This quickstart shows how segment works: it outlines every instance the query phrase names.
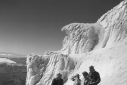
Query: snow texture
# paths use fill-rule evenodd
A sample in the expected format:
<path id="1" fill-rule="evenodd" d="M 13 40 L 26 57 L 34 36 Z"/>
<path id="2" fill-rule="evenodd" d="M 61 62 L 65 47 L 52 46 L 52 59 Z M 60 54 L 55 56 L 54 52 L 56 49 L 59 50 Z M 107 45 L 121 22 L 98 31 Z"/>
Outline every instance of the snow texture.
<path id="1" fill-rule="evenodd" d="M 65 85 L 73 85 L 73 83 L 70 78 L 77 73 L 78 73 L 82 76 L 82 72 L 85 71 L 89 71 L 88 69 L 90 65 L 93 65 L 98 72 L 99 72 L 101 77 L 101 81 L 99 85 L 127 85 L 127 0 L 125 0 L 111 10 L 106 13 L 95 23 L 72 23 L 63 27 L 62 30 L 66 32 L 67 36 L 66 35 L 63 41 L 63 46 L 61 50 L 59 51 L 48 51 L 42 56 L 34 54 L 32 54 L 28 55 L 27 60 L 27 74 L 26 85 L 51 85 L 51 82 L 58 72 L 62 73 Z"/>

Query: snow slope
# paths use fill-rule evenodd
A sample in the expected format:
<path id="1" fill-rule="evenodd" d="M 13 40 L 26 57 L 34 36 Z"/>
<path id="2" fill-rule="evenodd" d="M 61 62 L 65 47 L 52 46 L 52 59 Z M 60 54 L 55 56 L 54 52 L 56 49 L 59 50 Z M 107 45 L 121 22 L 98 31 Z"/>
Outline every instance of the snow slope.
<path id="1" fill-rule="evenodd" d="M 98 72 L 99 72 L 101 77 L 101 81 L 99 85 L 127 85 L 127 0 L 124 0 L 118 5 L 106 13 L 95 23 L 73 23 L 65 26 L 61 29 L 67 33 L 63 41 L 63 46 L 61 50 L 59 51 L 46 52 L 43 56 L 39 55 L 33 54 L 28 55 L 27 60 L 27 74 L 26 85 L 50 85 L 52 80 L 59 71 L 63 74 L 63 78 L 65 83 L 65 85 L 73 85 L 73 83 L 70 79 L 71 77 L 77 73 L 79 73 L 82 77 L 81 73 L 84 71 L 89 71 L 88 68 L 92 64 Z"/>
<path id="2" fill-rule="evenodd" d="M 0 58 L 0 63 L 17 63 L 9 59 L 5 58 Z"/>

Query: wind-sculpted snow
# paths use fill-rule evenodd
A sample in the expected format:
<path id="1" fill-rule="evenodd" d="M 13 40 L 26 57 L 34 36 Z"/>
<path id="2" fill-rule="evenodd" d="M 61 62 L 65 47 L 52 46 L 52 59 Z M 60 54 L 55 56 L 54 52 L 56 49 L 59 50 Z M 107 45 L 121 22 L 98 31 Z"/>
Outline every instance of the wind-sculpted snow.
<path id="1" fill-rule="evenodd" d="M 99 24 L 91 24 L 77 23 L 74 23 L 70 24 L 62 28 L 62 32 L 64 30 L 67 34 L 69 36 L 66 36 L 63 42 L 63 46 L 62 51 L 65 51 L 65 53 L 70 54 L 74 54 L 85 53 L 91 51 L 100 44 L 101 44 L 104 36 L 103 37 L 104 32 L 104 28 Z"/>
<path id="2" fill-rule="evenodd" d="M 54 52 L 49 52 L 51 53 L 46 54 L 43 56 L 36 55 L 32 54 L 29 55 L 27 59 L 27 78 L 26 82 L 27 81 L 26 85 L 35 85 L 50 84 L 50 82 L 55 75 L 56 74 L 59 72 L 62 72 L 63 74 L 64 81 L 68 80 L 67 79 L 68 74 L 72 71 L 73 71 L 73 70 L 75 66 L 74 60 L 70 57 L 67 56 L 69 55 L 65 55 Z M 39 80 L 40 82 L 37 84 L 36 84 Z"/>
<path id="3" fill-rule="evenodd" d="M 95 23 L 74 23 L 67 25 L 62 28 L 62 31 L 65 31 L 67 35 L 64 39 L 63 42 L 63 46 L 61 50 L 59 51 L 46 52 L 43 56 L 41 56 L 33 54 L 28 55 L 27 60 L 27 74 L 26 85 L 51 85 L 51 82 L 58 72 L 62 73 L 65 85 L 73 85 L 73 83 L 70 78 L 77 73 L 81 75 L 83 71 L 89 71 L 88 69 L 90 65 L 93 65 L 98 72 L 99 72 L 101 77 L 101 81 L 99 85 L 127 85 L 127 0 L 125 0 L 105 14 Z"/>
<path id="4" fill-rule="evenodd" d="M 126 40 L 125 37 L 126 39 L 127 31 L 127 2 L 126 0 L 122 2 L 118 5 L 119 6 L 113 7 L 115 8 L 111 10 L 102 16 L 97 22 L 98 23 L 99 23 L 105 28 L 105 32 L 104 36 L 105 36 L 103 47 L 107 46 L 106 45 L 110 47 L 112 45 L 116 45 L 113 43 L 118 43 L 119 41 Z"/>
<path id="5" fill-rule="evenodd" d="M 43 73 L 45 70 L 46 66 L 48 62 L 48 58 L 36 55 L 32 54 L 30 54 L 27 58 L 27 73 L 28 71 L 27 76 L 26 85 L 34 85 L 40 80 L 43 75 Z"/>

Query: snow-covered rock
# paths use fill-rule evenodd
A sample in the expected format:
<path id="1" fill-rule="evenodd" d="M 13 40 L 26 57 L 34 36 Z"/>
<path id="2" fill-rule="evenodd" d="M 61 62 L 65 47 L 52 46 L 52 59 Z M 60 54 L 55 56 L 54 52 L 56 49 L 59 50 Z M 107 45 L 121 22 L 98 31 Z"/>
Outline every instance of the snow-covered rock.
<path id="1" fill-rule="evenodd" d="M 17 63 L 9 59 L 5 58 L 0 58 L 0 63 Z"/>
<path id="2" fill-rule="evenodd" d="M 88 68 L 92 64 L 98 72 L 99 72 L 101 77 L 101 81 L 99 85 L 127 85 L 127 0 L 125 0 L 121 2 L 121 3 L 105 14 L 95 23 L 74 23 L 67 25 L 62 28 L 67 34 L 63 41 L 63 46 L 61 50 L 59 51 L 46 52 L 43 56 L 32 54 L 28 55 L 27 60 L 27 74 L 26 85 L 50 85 L 52 80 L 59 71 L 63 74 L 63 78 L 65 83 L 65 85 L 73 85 L 73 83 L 70 78 L 77 73 L 81 74 L 84 71 L 89 71 Z"/>

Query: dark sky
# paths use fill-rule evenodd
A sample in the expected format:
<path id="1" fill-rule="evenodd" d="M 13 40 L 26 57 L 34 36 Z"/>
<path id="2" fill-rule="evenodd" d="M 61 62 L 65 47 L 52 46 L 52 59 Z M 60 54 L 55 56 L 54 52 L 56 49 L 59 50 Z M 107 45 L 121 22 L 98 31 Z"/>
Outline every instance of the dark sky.
<path id="1" fill-rule="evenodd" d="M 70 23 L 76 22 L 83 23 L 93 23 L 97 21 L 101 16 L 109 10 L 111 9 L 118 4 L 119 4 L 120 0 L 0 0 L 0 52 L 8 52 L 24 54 L 35 53 L 39 54 L 43 54 L 45 51 L 50 50 L 56 51 L 61 49 L 62 47 L 62 39 L 63 41 L 65 34 L 66 36 L 65 32 L 61 32 L 61 28 L 66 25 Z"/>

